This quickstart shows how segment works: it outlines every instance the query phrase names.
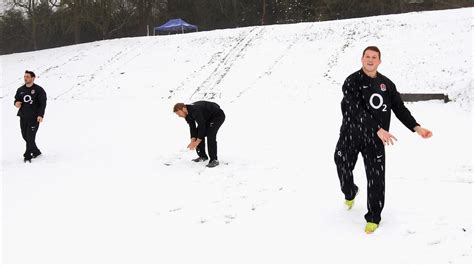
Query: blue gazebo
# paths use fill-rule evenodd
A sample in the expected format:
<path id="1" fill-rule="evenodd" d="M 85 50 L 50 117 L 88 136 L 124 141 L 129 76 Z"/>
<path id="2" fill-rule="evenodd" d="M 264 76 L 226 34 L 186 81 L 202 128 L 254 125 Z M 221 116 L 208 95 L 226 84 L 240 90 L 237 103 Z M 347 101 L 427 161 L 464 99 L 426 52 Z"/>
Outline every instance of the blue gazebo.
<path id="1" fill-rule="evenodd" d="M 177 19 L 172 19 L 160 26 L 154 28 L 154 33 L 156 36 L 156 33 L 161 34 L 165 33 L 169 34 L 174 33 L 182 33 L 192 31 L 198 31 L 198 27 L 195 25 L 190 24 L 183 20 L 179 18 Z"/>

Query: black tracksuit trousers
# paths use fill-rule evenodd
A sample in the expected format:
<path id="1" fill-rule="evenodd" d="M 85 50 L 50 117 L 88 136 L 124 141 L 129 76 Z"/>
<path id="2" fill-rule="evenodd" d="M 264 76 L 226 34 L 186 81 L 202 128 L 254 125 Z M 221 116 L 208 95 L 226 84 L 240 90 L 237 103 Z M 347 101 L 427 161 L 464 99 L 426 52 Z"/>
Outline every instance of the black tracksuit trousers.
<path id="1" fill-rule="evenodd" d="M 210 160 L 218 160 L 217 153 L 217 143 L 216 139 L 217 133 L 219 129 L 225 120 L 225 115 L 223 111 L 221 114 L 213 118 L 207 123 L 206 128 L 206 135 L 208 144 L 208 149 Z M 205 148 L 206 142 L 204 137 L 198 146 L 197 146 L 196 150 L 199 157 L 203 157 L 208 158 L 206 154 Z"/>
<path id="2" fill-rule="evenodd" d="M 379 224 L 381 217 L 381 213 L 384 206 L 385 180 L 385 152 L 383 143 L 375 133 L 368 136 L 363 134 L 350 134 L 341 133 L 336 148 L 334 157 L 340 182 L 341 189 L 345 196 L 345 200 L 351 200 L 355 198 L 358 188 L 354 183 L 353 172 L 359 153 L 361 153 L 364 160 L 367 182 L 367 205 L 368 211 L 365 215 L 365 221 Z"/>
<path id="3" fill-rule="evenodd" d="M 27 159 L 31 159 L 33 154 L 34 155 L 38 155 L 40 152 L 35 142 L 36 134 L 38 130 L 39 126 L 39 124 L 36 119 L 36 117 L 28 118 L 30 117 L 21 117 L 20 120 L 20 124 L 22 136 L 26 143 L 26 150 L 24 154 L 24 158 Z"/>

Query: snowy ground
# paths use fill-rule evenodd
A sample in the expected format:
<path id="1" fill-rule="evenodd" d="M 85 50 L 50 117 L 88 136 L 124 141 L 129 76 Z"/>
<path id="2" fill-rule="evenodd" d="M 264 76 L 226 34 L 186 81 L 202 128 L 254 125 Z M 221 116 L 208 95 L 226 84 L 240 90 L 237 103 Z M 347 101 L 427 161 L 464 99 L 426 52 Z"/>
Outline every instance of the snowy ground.
<path id="1" fill-rule="evenodd" d="M 246 28 L 179 35 L 111 40 L 28 53 L 1 56 L 1 93 L 2 263 L 440 263 L 472 263 L 472 8 L 328 22 Z M 409 131 L 393 116 L 391 132 L 399 139 L 396 145 L 387 148 L 386 203 L 380 227 L 373 236 L 363 233 L 366 198 L 366 182 L 361 159 L 355 170 L 356 182 L 362 190 L 352 211 L 345 211 L 333 159 L 340 123 L 341 82 L 360 67 L 361 50 L 370 44 L 382 49 L 382 64 L 379 70 L 393 80 L 401 92 L 446 92 L 454 101 L 447 104 L 437 101 L 406 104 L 419 123 L 435 132 L 433 139 L 423 140 Z M 186 150 L 188 131 L 186 123 L 171 112 L 175 102 L 191 102 L 200 99 L 218 101 L 228 116 L 218 135 L 220 166 L 211 170 L 190 161 L 196 154 Z M 37 141 L 44 154 L 30 165 L 22 162 L 23 144 L 12 96 L 22 83 L 24 69 L 36 70 L 38 84 L 46 89 L 49 99 L 44 123 L 40 126 Z"/>

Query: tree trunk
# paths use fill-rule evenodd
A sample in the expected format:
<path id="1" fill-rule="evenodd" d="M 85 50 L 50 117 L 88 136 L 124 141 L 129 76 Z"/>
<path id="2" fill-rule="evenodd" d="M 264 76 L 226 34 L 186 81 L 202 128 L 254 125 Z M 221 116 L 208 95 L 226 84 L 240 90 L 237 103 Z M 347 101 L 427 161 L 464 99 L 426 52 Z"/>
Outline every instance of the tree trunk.
<path id="1" fill-rule="evenodd" d="M 143 34 L 146 29 L 145 8 L 146 8 L 145 5 L 144 1 L 146 0 L 138 0 L 137 7 L 139 23 L 138 22 L 139 27 L 138 31 L 139 35 L 145 35 Z"/>
<path id="2" fill-rule="evenodd" d="M 36 4 L 34 0 L 30 0 L 31 6 L 31 10 L 30 15 L 32 23 L 32 36 L 33 49 L 36 50 L 38 49 L 37 38 L 37 24 L 36 19 L 35 4 Z"/>
<path id="3" fill-rule="evenodd" d="M 232 0 L 233 15 L 234 27 L 238 27 L 239 23 L 239 19 L 238 19 L 239 17 L 237 4 L 237 0 Z"/>
<path id="4" fill-rule="evenodd" d="M 80 43 L 81 23 L 81 7 L 78 5 L 80 5 L 79 1 L 74 1 L 74 3 L 72 7 L 73 15 L 73 26 L 74 38 L 74 42 L 75 44 L 79 44 Z"/>

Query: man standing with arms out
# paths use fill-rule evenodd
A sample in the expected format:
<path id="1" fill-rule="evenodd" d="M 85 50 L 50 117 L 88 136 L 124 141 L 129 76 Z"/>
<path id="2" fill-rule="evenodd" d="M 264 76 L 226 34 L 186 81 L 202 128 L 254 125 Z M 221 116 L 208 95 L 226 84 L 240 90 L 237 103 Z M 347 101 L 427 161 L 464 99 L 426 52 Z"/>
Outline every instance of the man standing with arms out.
<path id="1" fill-rule="evenodd" d="M 377 68 L 381 62 L 381 52 L 376 46 L 369 46 L 363 51 L 362 62 L 362 69 L 350 75 L 345 81 L 342 88 L 344 96 L 341 105 L 343 119 L 339 138 L 334 156 L 342 192 L 345 196 L 345 204 L 351 209 L 358 191 L 358 187 L 354 183 L 352 172 L 356 164 L 358 153 L 362 153 L 364 161 L 367 179 L 367 190 L 368 194 L 367 201 L 368 212 L 365 216 L 366 222 L 365 233 L 372 233 L 377 229 L 381 219 L 381 213 L 384 206 L 385 176 L 385 154 L 384 145 L 394 144 L 395 136 L 389 133 L 390 119 L 392 109 L 400 121 L 409 129 L 417 133 L 423 138 L 429 138 L 433 135 L 430 130 L 420 127 L 402 101 L 394 83 L 388 78 L 377 72 Z"/>
<path id="2" fill-rule="evenodd" d="M 184 118 L 189 125 L 190 129 L 191 141 L 187 147 L 191 150 L 197 149 L 196 150 L 199 157 L 193 160 L 195 162 L 200 162 L 208 160 L 208 157 L 205 151 L 205 136 L 207 136 L 208 146 L 208 150 L 210 157 L 210 161 L 206 166 L 211 168 L 220 165 L 217 156 L 217 145 L 216 136 L 219 129 L 225 119 L 225 115 L 220 106 L 215 103 L 207 101 L 199 101 L 189 105 L 182 103 L 176 103 L 172 111 L 180 117 Z"/>
<path id="3" fill-rule="evenodd" d="M 17 114 L 20 118 L 20 123 L 22 136 L 26 143 L 26 150 L 24 154 L 24 162 L 29 161 L 31 164 L 31 159 L 40 156 L 41 152 L 36 145 L 35 140 L 39 125 L 43 121 L 46 105 L 47 97 L 43 88 L 34 83 L 36 73 L 26 70 L 24 76 L 25 85 L 21 86 L 16 92 L 14 104 L 19 109 Z"/>

